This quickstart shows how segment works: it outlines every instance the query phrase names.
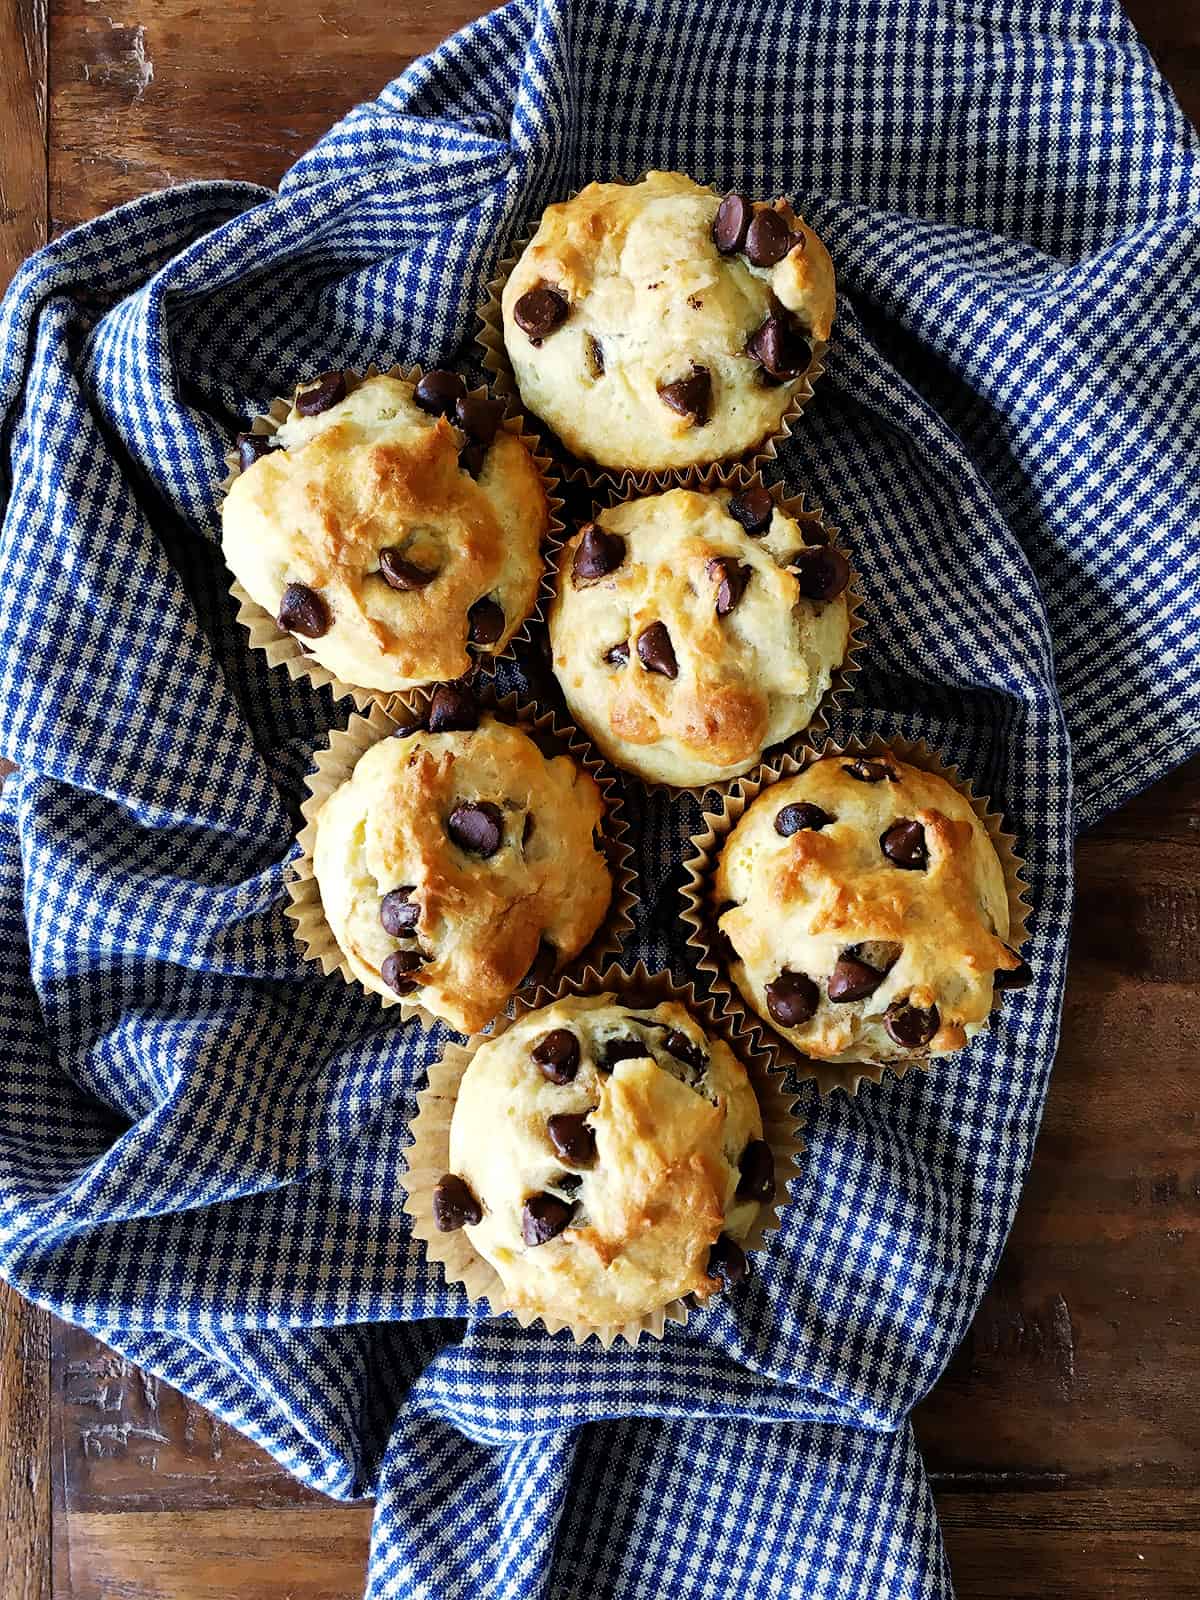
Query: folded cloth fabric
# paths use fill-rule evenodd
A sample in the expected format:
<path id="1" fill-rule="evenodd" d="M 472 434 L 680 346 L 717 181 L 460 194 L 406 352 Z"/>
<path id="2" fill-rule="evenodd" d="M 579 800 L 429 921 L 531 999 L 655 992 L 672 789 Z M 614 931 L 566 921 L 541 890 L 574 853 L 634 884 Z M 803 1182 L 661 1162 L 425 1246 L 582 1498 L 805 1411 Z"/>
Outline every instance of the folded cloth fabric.
<path id="1" fill-rule="evenodd" d="M 1056 1039 L 1071 904 L 1073 836 L 1197 746 L 1197 287 L 1200 276 L 1200 164 L 1196 140 L 1114 0 L 760 0 L 514 0 L 411 66 L 373 102 L 355 109 L 271 191 L 243 184 L 199 183 L 148 197 L 67 234 L 24 266 L 0 312 L 5 510 L 0 555 L 1 748 L 20 768 L 0 800 L 0 1273 L 15 1286 L 194 1395 L 331 1495 L 379 1495 L 368 1590 L 372 1596 L 947 1595 L 950 1591 L 928 1490 L 906 1419 L 962 1336 L 1000 1252 L 1032 1150 Z M 491 266 L 548 201 L 588 179 L 652 166 L 797 200 L 834 252 L 843 297 L 827 373 L 780 466 L 843 527 L 870 592 L 871 663 L 836 733 L 923 735 L 1004 807 L 1030 866 L 1035 982 L 960 1059 L 823 1104 L 805 1089 L 808 1149 L 785 1221 L 752 1282 L 659 1343 L 608 1350 L 473 1316 L 411 1242 L 398 1191 L 416 1089 L 439 1042 L 301 961 L 284 916 L 284 876 L 309 754 L 350 708 L 266 668 L 235 624 L 219 547 L 218 486 L 227 439 L 296 376 L 342 365 L 469 358 L 474 309 Z M 629 786 L 647 897 L 632 955 L 684 970 L 676 869 L 696 808 Z"/>

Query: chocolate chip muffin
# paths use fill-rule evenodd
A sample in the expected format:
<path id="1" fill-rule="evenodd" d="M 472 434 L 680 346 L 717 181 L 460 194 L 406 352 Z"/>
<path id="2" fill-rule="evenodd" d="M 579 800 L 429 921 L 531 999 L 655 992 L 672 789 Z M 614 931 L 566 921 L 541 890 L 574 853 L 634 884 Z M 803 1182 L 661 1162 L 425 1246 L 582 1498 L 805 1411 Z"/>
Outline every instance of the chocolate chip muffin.
<path id="1" fill-rule="evenodd" d="M 741 456 L 774 435 L 812 363 L 811 341 L 829 337 L 835 302 L 834 271 L 824 244 L 784 200 L 754 202 L 734 192 L 723 199 L 680 173 L 652 172 L 637 184 L 592 183 L 568 201 L 550 206 L 502 289 L 503 340 L 525 407 L 546 421 L 575 455 L 610 468 L 654 471 L 676 469 Z"/>
<path id="2" fill-rule="evenodd" d="M 825 757 L 795 776 L 767 786 L 753 801 L 723 843 L 714 879 L 717 951 L 750 1007 L 807 1056 L 825 1062 L 884 1064 L 919 1061 L 957 1051 L 987 1021 L 995 989 L 1028 982 L 1029 970 L 1009 944 L 1010 908 L 1004 871 L 988 832 L 968 801 L 945 779 L 886 755 Z"/>
<path id="3" fill-rule="evenodd" d="M 596 1328 L 627 1324 L 689 1293 L 704 1299 L 744 1277 L 747 1263 L 741 1244 L 776 1191 L 773 1155 L 763 1135 L 761 1113 L 746 1071 L 723 1041 L 708 1037 L 684 1007 L 671 1001 L 640 1011 L 604 994 L 562 999 L 523 1018 L 498 1038 L 480 1045 L 461 1081 L 450 1127 L 449 1167 L 434 1193 L 434 1220 L 442 1232 L 466 1225 L 472 1245 L 499 1274 L 515 1308 Z"/>
<path id="4" fill-rule="evenodd" d="M 301 641 L 306 652 L 348 686 L 389 692 L 464 675 L 474 655 L 500 653 L 535 606 L 542 570 L 541 544 L 551 523 L 546 491 L 539 469 L 518 436 L 502 427 L 502 403 L 468 391 L 458 375 L 434 370 L 414 385 L 391 375 L 354 379 L 336 372 L 297 390 L 290 414 L 274 436 L 242 435 L 239 440 L 240 470 L 223 506 L 223 547 L 228 564 L 251 598 Z"/>
<path id="5" fill-rule="evenodd" d="M 604 805 L 596 781 L 567 755 L 544 754 L 526 732 L 478 709 L 468 695 L 444 686 L 432 698 L 426 727 L 403 724 L 398 736 L 382 740 L 361 755 L 350 778 L 331 794 L 317 814 L 312 860 L 326 922 L 357 979 L 376 994 L 408 998 L 467 1034 L 482 1028 L 532 972 L 544 979 L 584 950 L 605 916 L 613 887 L 600 836 Z"/>
<path id="6" fill-rule="evenodd" d="M 584 526 L 565 548 L 549 618 L 554 668 L 572 716 L 607 757 L 649 781 L 685 787 L 719 782 L 747 771 L 765 749 L 809 725 L 848 649 L 849 615 L 845 590 L 851 573 L 844 555 L 826 543 L 817 518 L 793 518 L 778 507 L 764 488 L 756 486 L 738 492 L 677 490 L 623 503 Z"/>

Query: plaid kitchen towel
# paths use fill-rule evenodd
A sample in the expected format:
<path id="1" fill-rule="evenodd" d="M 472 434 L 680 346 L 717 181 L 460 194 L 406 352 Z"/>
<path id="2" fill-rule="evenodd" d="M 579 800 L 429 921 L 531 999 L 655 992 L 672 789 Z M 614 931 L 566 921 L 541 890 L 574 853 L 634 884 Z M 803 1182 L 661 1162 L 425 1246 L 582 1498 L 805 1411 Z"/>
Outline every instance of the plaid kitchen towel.
<path id="1" fill-rule="evenodd" d="M 929 1494 L 906 1418 L 960 1340 L 999 1255 L 1030 1158 L 1056 1039 L 1072 900 L 1072 837 L 1197 746 L 1200 166 L 1196 140 L 1114 0 L 517 0 L 448 41 L 347 117 L 271 191 L 211 182 L 149 196 L 67 234 L 25 265 L 0 311 L 4 518 L 0 554 L 0 721 L 4 753 L 20 765 L 0 802 L 0 1272 L 19 1289 L 194 1395 L 330 1495 L 379 1494 L 368 1589 L 372 1597 L 943 1596 L 951 1593 Z M 803 1098 L 809 1147 L 784 1222 L 753 1281 L 657 1345 L 604 1350 L 474 1317 L 411 1243 L 398 1187 L 416 1088 L 440 1042 L 300 960 L 283 914 L 285 870 L 310 753 L 349 708 L 267 669 L 236 626 L 218 541 L 222 452 L 232 433 L 298 375 L 375 360 L 472 361 L 473 310 L 492 264 L 547 202 L 593 176 L 631 175 L 652 164 L 797 202 L 831 245 L 843 296 L 826 378 L 778 465 L 845 529 L 869 593 L 870 665 L 835 732 L 924 735 L 1004 807 L 1030 866 L 1035 982 L 962 1057 L 850 1098 Z M 630 782 L 646 899 L 631 955 L 684 969 L 677 863 L 696 814 L 690 801 L 643 800 Z"/>

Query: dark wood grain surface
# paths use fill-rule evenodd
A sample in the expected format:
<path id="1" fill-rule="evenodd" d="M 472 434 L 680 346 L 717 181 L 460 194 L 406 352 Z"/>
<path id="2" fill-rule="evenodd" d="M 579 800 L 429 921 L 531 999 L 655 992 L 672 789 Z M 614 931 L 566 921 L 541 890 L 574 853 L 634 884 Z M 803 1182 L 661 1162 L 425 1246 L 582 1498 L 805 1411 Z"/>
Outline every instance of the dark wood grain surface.
<path id="1" fill-rule="evenodd" d="M 1200 1151 L 1194 1083 L 1200 1047 L 1200 760 L 1153 788 L 1080 842 L 1079 897 L 1060 1051 L 1034 1165 L 998 1275 L 947 1374 L 917 1413 L 960 1600 L 1192 1600 L 1200 1595 L 1200 1271 Z M 160 184 L 220 175 L 271 183 L 337 116 L 482 7 L 465 0 L 291 0 L 206 8 L 185 0 L 51 0 L 0 0 L 0 282 L 47 236 Z M 370 1508 L 336 1506 L 297 1484 L 255 1447 L 174 1391 L 0 1289 L 0 1600 L 356 1600 L 362 1591 Z M 1195 0 L 1136 0 L 1127 7 L 1193 120 L 1200 120 L 1200 7 Z"/>
<path id="2" fill-rule="evenodd" d="M 51 1588 L 51 1495 L 49 1429 L 49 1318 L 0 1284 L 0 1600 L 49 1600 Z M 0 289 L 6 286 L 24 258 L 46 241 L 48 225 L 47 20 L 45 0 L 0 0 Z M 0 784 L 7 768 L 0 761 Z"/>

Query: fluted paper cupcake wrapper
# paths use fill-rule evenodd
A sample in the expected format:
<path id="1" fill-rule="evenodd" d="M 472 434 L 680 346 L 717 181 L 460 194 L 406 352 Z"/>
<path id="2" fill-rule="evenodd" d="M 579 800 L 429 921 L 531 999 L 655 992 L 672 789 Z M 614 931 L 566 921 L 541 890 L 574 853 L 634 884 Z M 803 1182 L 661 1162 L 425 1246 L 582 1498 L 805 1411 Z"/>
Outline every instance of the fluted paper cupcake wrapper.
<path id="1" fill-rule="evenodd" d="M 450 1045 L 428 1071 L 428 1087 L 418 1095 L 418 1111 L 410 1129 L 414 1142 L 406 1153 L 404 1210 L 413 1220 L 413 1236 L 423 1242 L 429 1260 L 441 1263 L 447 1285 L 461 1284 L 472 1303 L 486 1302 L 492 1315 L 512 1314 L 523 1328 L 540 1321 L 550 1334 L 568 1328 L 578 1345 L 595 1336 L 606 1349 L 619 1337 L 634 1346 L 641 1337 L 660 1339 L 668 1323 L 687 1324 L 690 1310 L 682 1298 L 626 1323 L 598 1325 L 567 1320 L 514 1305 L 496 1269 L 471 1246 L 469 1228 L 441 1234 L 433 1220 L 433 1191 L 440 1178 L 448 1172 L 450 1127 L 459 1084 L 477 1050 L 523 1017 L 566 996 L 613 993 L 618 1000 L 642 1009 L 672 1000 L 685 1006 L 710 1036 L 722 1039 L 745 1066 L 759 1103 L 764 1138 L 773 1152 L 780 1191 L 775 1201 L 761 1205 L 756 1222 L 742 1245 L 747 1255 L 764 1252 L 790 1198 L 786 1187 L 805 1148 L 792 1097 L 783 1090 L 782 1077 L 733 1016 L 721 1015 L 712 1001 L 697 999 L 693 985 L 679 986 L 667 972 L 649 973 L 640 961 L 631 974 L 616 965 L 590 966 L 578 976 L 563 978 L 531 999 L 519 995 L 514 1017 L 499 1019 L 489 1034 L 474 1034 L 465 1046 Z"/>
<path id="2" fill-rule="evenodd" d="M 505 344 L 501 298 L 507 279 L 537 231 L 541 218 L 521 236 L 515 247 L 498 262 L 495 273 L 486 286 L 486 298 L 476 312 L 481 326 L 476 338 L 483 352 L 483 367 L 493 377 L 495 390 L 520 404 L 520 392 Z M 537 419 L 556 452 L 564 482 L 584 485 L 595 491 L 615 486 L 624 495 L 636 490 L 644 492 L 676 486 L 686 473 L 696 470 L 696 466 L 652 470 L 606 467 L 572 454 L 547 424 Z M 721 462 L 698 464 L 701 471 L 707 465 L 743 465 L 753 470 L 776 458 L 780 446 L 789 438 L 800 415 L 812 399 L 815 383 L 823 373 L 828 342 L 812 339 L 810 365 L 796 387 L 776 429 L 737 456 L 726 458 Z M 637 183 L 647 175 L 643 172 L 633 179 L 616 178 L 607 181 Z M 565 197 L 569 202 L 581 191 L 578 186 Z"/>
<path id="3" fill-rule="evenodd" d="M 854 1096 L 864 1079 L 878 1085 L 887 1070 L 901 1080 L 914 1065 L 928 1071 L 934 1061 L 915 1060 L 884 1063 L 832 1063 L 808 1057 L 753 1009 L 713 949 L 712 881 L 721 848 L 749 805 L 767 788 L 804 770 L 823 757 L 892 754 L 903 762 L 946 780 L 970 805 L 985 828 L 1001 863 L 1007 893 L 1010 921 L 1007 943 L 1018 951 L 1026 941 L 1030 909 L 1023 877 L 1023 861 L 1015 851 L 1015 835 L 1004 830 L 1002 814 L 992 808 L 990 798 L 977 795 L 969 781 L 922 741 L 876 736 L 868 739 L 826 740 L 761 764 L 750 776 L 738 780 L 717 808 L 703 812 L 702 827 L 690 840 L 692 854 L 686 858 L 681 921 L 691 930 L 686 943 L 698 954 L 697 966 L 710 977 L 711 988 L 774 1061 L 802 1078 L 815 1080 L 823 1097 L 839 1088 Z M 1004 991 L 995 990 L 991 1009 L 994 1014 L 1002 1006 Z"/>
<path id="4" fill-rule="evenodd" d="M 252 598 L 237 578 L 229 588 L 237 604 L 236 620 L 247 630 L 251 647 L 264 653 L 271 667 L 283 667 L 291 678 L 331 688 L 336 699 L 350 698 L 361 713 L 408 690 L 369 689 L 347 683 L 306 653 L 296 636 L 280 628 L 276 619 Z M 539 472 L 547 495 L 549 522 L 542 544 L 543 569 L 533 610 L 518 627 L 502 651 L 476 653 L 471 674 L 492 675 L 500 661 L 513 659 L 518 645 L 531 641 L 533 625 L 543 620 L 552 589 L 553 562 L 564 536 L 559 480 L 553 462 L 510 398 L 505 397 L 506 412 L 500 427 L 520 440 Z M 371 363 L 361 375 L 353 369 L 341 369 L 350 390 L 369 378 L 382 375 L 415 385 L 425 373 L 419 365 L 380 368 Z M 292 408 L 292 399 L 276 396 L 267 412 L 257 415 L 248 431 L 256 436 L 273 436 L 286 420 Z M 236 449 L 225 454 L 228 472 L 220 487 L 225 495 L 241 471 Z M 469 394 L 486 398 L 488 389 L 481 385 Z"/>
<path id="5" fill-rule="evenodd" d="M 326 975 L 337 972 L 345 982 L 375 994 L 360 982 L 326 920 L 313 862 L 319 812 L 331 793 L 350 778 L 359 759 L 370 747 L 391 736 L 408 715 L 427 708 L 433 690 L 421 690 L 394 697 L 389 706 L 374 705 L 368 715 L 352 715 L 345 731 L 333 730 L 326 746 L 314 752 L 314 769 L 307 778 L 308 797 L 300 809 L 305 822 L 296 838 L 301 854 L 288 865 L 286 913 L 305 958 L 319 964 Z M 557 745 L 598 783 L 604 808 L 603 841 L 613 887 L 608 909 L 588 945 L 563 969 L 567 974 L 619 955 L 635 924 L 634 913 L 638 900 L 629 829 L 617 780 L 575 728 L 513 694 L 497 697 L 489 684 L 475 693 L 480 708 Z M 419 1002 L 406 997 L 376 995 L 383 1008 L 399 1006 L 402 1019 L 416 1018 L 429 1029 L 444 1021 Z"/>
<path id="6" fill-rule="evenodd" d="M 848 630 L 845 656 L 832 674 L 830 684 L 808 725 L 766 750 L 758 752 L 742 774 L 692 785 L 670 785 L 625 768 L 615 756 L 605 757 L 644 785 L 648 791 L 660 791 L 670 796 L 691 794 L 703 805 L 708 795 L 723 795 L 764 760 L 778 760 L 783 753 L 797 753 L 828 730 L 830 716 L 838 704 L 852 693 L 854 675 L 861 670 L 861 657 L 867 640 L 862 581 L 836 526 L 825 522 L 823 515 L 800 494 L 787 495 L 780 484 L 766 485 L 759 473 L 744 466 L 713 466 L 693 469 L 670 487 L 709 493 L 722 489 L 764 488 L 781 510 L 801 523 L 818 528 L 832 546 L 849 562 L 851 574 L 847 591 Z M 551 578 L 551 600 L 546 610 L 548 619 L 560 584 L 564 577 L 570 535 L 566 536 L 556 553 Z M 591 520 L 604 511 L 645 496 L 623 492 L 613 485 L 603 498 L 592 503 Z M 647 496 L 668 491 L 652 488 Z"/>

